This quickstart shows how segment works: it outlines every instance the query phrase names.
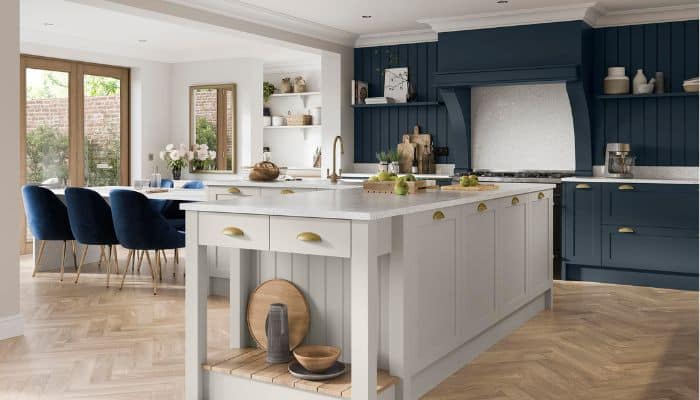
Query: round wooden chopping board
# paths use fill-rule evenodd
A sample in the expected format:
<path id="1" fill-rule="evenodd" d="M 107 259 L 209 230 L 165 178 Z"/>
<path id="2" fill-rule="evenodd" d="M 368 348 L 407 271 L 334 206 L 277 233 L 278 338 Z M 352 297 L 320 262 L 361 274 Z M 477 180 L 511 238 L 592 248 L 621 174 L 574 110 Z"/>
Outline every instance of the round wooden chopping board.
<path id="1" fill-rule="evenodd" d="M 271 304 L 276 303 L 286 304 L 288 313 L 290 349 L 291 351 L 302 343 L 308 332 L 310 323 L 310 313 L 308 304 L 303 294 L 294 284 L 286 280 L 276 279 L 267 281 L 258 286 L 254 292 L 250 295 L 247 308 L 247 323 L 250 334 L 262 349 L 267 349 L 267 338 L 265 328 L 265 323 Z"/>

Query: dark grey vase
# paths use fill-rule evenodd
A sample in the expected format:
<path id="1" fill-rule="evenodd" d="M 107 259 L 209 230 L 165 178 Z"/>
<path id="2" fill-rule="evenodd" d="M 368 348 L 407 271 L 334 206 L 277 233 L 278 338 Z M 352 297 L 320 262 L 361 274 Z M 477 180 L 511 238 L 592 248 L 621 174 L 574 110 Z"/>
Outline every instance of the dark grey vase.
<path id="1" fill-rule="evenodd" d="M 268 345 L 266 358 L 268 363 L 285 363 L 290 361 L 291 357 L 289 343 L 289 326 L 287 306 L 285 304 L 275 303 L 270 305 L 270 309 L 266 321 L 266 333 Z"/>

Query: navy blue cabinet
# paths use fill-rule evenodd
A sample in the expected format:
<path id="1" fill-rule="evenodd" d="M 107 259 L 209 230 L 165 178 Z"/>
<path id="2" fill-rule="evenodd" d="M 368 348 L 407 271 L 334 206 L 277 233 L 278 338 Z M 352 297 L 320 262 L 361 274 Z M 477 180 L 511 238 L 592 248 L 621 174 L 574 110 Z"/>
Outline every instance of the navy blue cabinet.
<path id="1" fill-rule="evenodd" d="M 562 241 L 564 248 L 564 261 L 570 263 L 589 265 L 599 265 L 601 261 L 601 191 L 602 185 L 598 183 L 564 183 L 562 195 L 563 209 L 563 219 L 564 229 L 562 230 L 564 237 Z"/>
<path id="2" fill-rule="evenodd" d="M 563 188 L 563 252 L 562 279 L 595 281 L 698 290 L 698 185 L 688 185 L 566 182 Z"/>

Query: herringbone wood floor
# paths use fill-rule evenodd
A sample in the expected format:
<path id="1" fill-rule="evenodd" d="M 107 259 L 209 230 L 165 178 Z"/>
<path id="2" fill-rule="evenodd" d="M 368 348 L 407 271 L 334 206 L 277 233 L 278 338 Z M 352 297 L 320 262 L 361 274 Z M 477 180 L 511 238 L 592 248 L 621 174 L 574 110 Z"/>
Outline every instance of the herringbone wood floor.
<path id="1" fill-rule="evenodd" d="M 555 285 L 555 311 L 542 313 L 451 377 L 427 395 L 426 399 L 573 399 L 698 399 L 698 298 L 696 293 L 609 285 L 562 282 Z M 79 285 L 73 285 L 69 272 L 63 285 L 58 284 L 57 274 L 43 273 L 31 279 L 31 259 L 23 256 L 21 267 L 22 310 L 26 325 L 26 336 L 0 342 L 0 399 L 182 399 L 184 383 L 184 289 L 181 273 L 175 281 L 168 272 L 158 296 L 153 296 L 150 287 L 150 275 L 145 268 L 140 275 L 127 277 L 127 284 L 122 292 L 104 288 L 104 278 L 93 265 L 83 271 Z M 227 300 L 211 297 L 209 308 L 210 352 L 224 350 L 227 340 Z"/>

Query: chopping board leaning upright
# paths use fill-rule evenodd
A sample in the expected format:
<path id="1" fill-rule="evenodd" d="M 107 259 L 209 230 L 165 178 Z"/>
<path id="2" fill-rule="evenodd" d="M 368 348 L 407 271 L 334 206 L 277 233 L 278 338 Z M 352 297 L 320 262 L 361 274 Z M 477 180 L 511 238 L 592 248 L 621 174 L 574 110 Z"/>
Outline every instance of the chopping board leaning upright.
<path id="1" fill-rule="evenodd" d="M 398 145 L 400 173 L 410 173 L 413 162 L 415 159 L 418 169 L 417 174 L 431 174 L 435 173 L 435 160 L 433 148 L 432 136 L 428 133 L 420 133 L 420 128 L 417 124 L 413 129 L 413 134 L 403 134 L 403 141 Z"/>

